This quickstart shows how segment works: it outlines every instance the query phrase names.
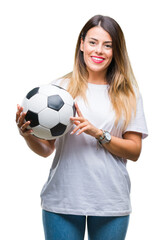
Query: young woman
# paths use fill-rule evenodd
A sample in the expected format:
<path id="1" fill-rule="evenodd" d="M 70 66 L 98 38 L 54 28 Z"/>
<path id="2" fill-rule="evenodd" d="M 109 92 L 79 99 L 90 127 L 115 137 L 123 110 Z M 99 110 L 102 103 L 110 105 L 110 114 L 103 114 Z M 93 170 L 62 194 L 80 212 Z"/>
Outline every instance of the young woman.
<path id="1" fill-rule="evenodd" d="M 76 48 L 74 67 L 73 71 L 62 78 L 55 81 L 51 84 L 57 84 L 64 87 L 68 90 L 75 100 L 77 113 L 75 117 L 71 117 L 71 120 L 74 124 L 74 128 L 64 136 L 51 141 L 43 140 L 37 138 L 31 135 L 31 130 L 26 129 L 30 122 L 24 123 L 25 114 L 19 104 L 16 116 L 17 123 L 20 133 L 24 138 L 31 149 L 36 153 L 42 156 L 47 157 L 56 149 L 54 160 L 50 172 L 49 177 L 42 190 L 41 197 L 43 212 L 43 221 L 45 236 L 45 240 L 80 240 L 84 239 L 86 217 L 87 217 L 88 237 L 91 240 L 113 239 L 117 240 L 121 240 L 125 239 L 131 210 L 130 197 L 130 181 L 126 167 L 127 159 L 134 161 L 138 160 L 141 150 L 141 141 L 148 135 L 141 94 L 139 92 L 137 85 L 130 63 L 127 52 L 123 33 L 117 22 L 112 18 L 100 15 L 96 15 L 89 20 L 80 32 Z"/>

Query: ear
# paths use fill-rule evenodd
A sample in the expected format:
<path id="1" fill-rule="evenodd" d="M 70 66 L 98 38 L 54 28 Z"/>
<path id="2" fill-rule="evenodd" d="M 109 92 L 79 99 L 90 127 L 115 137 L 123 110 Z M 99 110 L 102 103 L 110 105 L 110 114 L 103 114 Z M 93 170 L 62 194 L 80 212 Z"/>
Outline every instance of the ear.
<path id="1" fill-rule="evenodd" d="M 81 37 L 80 49 L 83 53 L 84 45 L 84 41 Z"/>

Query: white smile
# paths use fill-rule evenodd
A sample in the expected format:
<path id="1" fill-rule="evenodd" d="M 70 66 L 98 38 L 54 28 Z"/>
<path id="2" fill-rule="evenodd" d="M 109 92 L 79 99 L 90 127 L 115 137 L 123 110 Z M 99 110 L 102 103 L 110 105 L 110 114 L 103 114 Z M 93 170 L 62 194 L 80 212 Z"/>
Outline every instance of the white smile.
<path id="1" fill-rule="evenodd" d="M 92 57 L 92 59 L 96 60 L 97 61 L 103 61 L 105 59 L 101 58 Z"/>

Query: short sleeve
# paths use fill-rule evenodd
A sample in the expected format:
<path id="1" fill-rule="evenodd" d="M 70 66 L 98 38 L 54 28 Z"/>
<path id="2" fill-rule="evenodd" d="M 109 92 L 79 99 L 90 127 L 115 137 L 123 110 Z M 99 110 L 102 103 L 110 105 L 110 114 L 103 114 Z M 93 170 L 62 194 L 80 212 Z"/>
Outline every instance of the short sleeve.
<path id="1" fill-rule="evenodd" d="M 140 93 L 137 99 L 137 106 L 136 113 L 135 117 L 133 117 L 127 127 L 124 131 L 123 133 L 130 131 L 142 133 L 142 139 L 146 138 L 148 135 L 148 131 L 145 117 L 143 105 L 143 100 L 141 95 Z"/>

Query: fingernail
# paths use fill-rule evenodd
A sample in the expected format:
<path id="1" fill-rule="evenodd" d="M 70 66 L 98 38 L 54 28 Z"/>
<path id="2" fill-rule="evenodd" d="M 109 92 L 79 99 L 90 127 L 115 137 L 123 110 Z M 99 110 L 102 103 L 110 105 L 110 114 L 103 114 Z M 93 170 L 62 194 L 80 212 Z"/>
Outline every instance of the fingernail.
<path id="1" fill-rule="evenodd" d="M 73 130 L 70 134 L 71 136 L 73 134 Z"/>

